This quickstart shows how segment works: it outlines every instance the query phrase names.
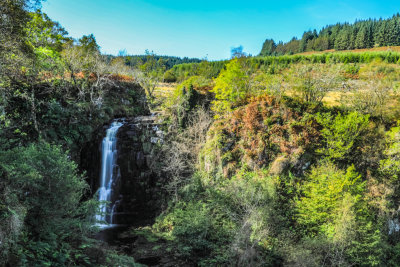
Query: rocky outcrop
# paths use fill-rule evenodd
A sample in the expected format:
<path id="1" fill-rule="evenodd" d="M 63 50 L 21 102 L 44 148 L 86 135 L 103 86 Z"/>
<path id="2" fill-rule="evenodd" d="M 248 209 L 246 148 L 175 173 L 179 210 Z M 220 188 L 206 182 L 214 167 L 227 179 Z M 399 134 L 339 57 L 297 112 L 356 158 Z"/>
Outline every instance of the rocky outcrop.
<path id="1" fill-rule="evenodd" d="M 154 171 L 157 167 L 157 161 L 156 157 L 158 149 L 163 141 L 163 134 L 155 120 L 156 116 L 141 116 L 126 121 L 124 125 L 120 129 L 117 136 L 118 157 L 117 162 L 120 168 L 121 178 L 115 186 L 115 192 L 119 192 L 119 195 L 114 215 L 114 222 L 118 224 L 135 224 L 139 220 L 145 220 L 154 217 L 160 207 L 161 191 L 161 178 Z"/>
<path id="2" fill-rule="evenodd" d="M 124 125 L 118 130 L 117 137 L 117 151 L 118 149 L 117 164 L 119 165 L 120 177 L 113 182 L 113 187 L 112 201 L 115 205 L 114 210 L 113 224 L 137 225 L 151 219 L 155 216 L 160 208 L 162 179 L 160 176 L 153 171 L 157 168 L 157 161 L 156 157 L 158 149 L 163 141 L 163 134 L 160 129 L 160 125 L 155 122 L 157 116 L 139 116 L 134 118 L 128 118 L 124 119 Z M 82 152 L 81 167 L 86 170 L 93 195 L 99 187 L 99 180 L 101 160 L 101 143 L 105 133 L 109 125 L 105 125 L 94 134 L 93 141 L 84 148 Z"/>

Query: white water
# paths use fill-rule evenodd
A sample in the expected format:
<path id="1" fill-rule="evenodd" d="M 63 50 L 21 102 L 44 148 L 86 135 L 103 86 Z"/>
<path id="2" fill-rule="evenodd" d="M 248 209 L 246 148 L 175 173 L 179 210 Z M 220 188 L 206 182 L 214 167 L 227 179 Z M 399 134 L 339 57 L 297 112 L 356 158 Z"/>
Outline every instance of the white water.
<path id="1" fill-rule="evenodd" d="M 120 177 L 119 167 L 116 162 L 117 158 L 117 139 L 116 137 L 118 130 L 123 124 L 122 122 L 114 121 L 106 132 L 106 136 L 102 142 L 102 160 L 101 164 L 100 185 L 99 191 L 100 211 L 96 217 L 97 225 L 101 227 L 107 227 L 108 225 L 113 223 L 113 214 L 116 206 L 111 203 L 112 190 L 113 182 Z"/>

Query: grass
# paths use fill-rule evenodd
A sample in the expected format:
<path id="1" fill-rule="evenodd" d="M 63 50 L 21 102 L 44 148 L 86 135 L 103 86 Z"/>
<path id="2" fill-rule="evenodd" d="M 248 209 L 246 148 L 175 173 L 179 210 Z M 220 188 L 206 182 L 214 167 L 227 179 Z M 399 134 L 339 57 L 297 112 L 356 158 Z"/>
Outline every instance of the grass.
<path id="1" fill-rule="evenodd" d="M 341 105 L 341 103 L 340 101 L 344 94 L 351 94 L 348 92 L 334 91 L 330 91 L 324 96 L 323 101 L 324 105 L 328 106 L 329 107 L 337 106 Z"/>
<path id="2" fill-rule="evenodd" d="M 177 84 L 175 83 L 159 83 L 154 92 L 155 96 L 158 98 L 168 98 L 173 92 L 176 87 Z"/>

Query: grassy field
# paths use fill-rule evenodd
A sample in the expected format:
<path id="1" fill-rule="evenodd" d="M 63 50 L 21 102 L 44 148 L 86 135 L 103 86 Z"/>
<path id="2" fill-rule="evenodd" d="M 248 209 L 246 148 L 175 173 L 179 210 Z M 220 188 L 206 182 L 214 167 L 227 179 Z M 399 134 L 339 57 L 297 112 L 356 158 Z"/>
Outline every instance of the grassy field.
<path id="1" fill-rule="evenodd" d="M 174 90 L 175 89 L 177 84 L 175 83 L 159 83 L 155 90 L 155 96 L 158 97 L 165 98 L 169 96 Z"/>

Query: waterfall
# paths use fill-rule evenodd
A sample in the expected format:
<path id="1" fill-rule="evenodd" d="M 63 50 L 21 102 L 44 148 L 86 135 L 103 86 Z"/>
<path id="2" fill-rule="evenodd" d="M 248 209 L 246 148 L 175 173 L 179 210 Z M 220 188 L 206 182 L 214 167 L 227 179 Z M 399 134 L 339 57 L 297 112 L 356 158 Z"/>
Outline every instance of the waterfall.
<path id="1" fill-rule="evenodd" d="M 100 223 L 98 226 L 103 227 L 113 223 L 113 214 L 116 207 L 114 203 L 111 203 L 112 201 L 113 182 L 117 180 L 120 176 L 120 171 L 116 161 L 117 161 L 117 140 L 116 136 L 119 128 L 124 124 L 118 121 L 114 121 L 107 130 L 104 138 L 102 142 L 101 167 L 100 180 L 99 197 L 99 201 L 101 201 L 100 208 L 100 213 L 96 217 L 96 221 Z"/>

